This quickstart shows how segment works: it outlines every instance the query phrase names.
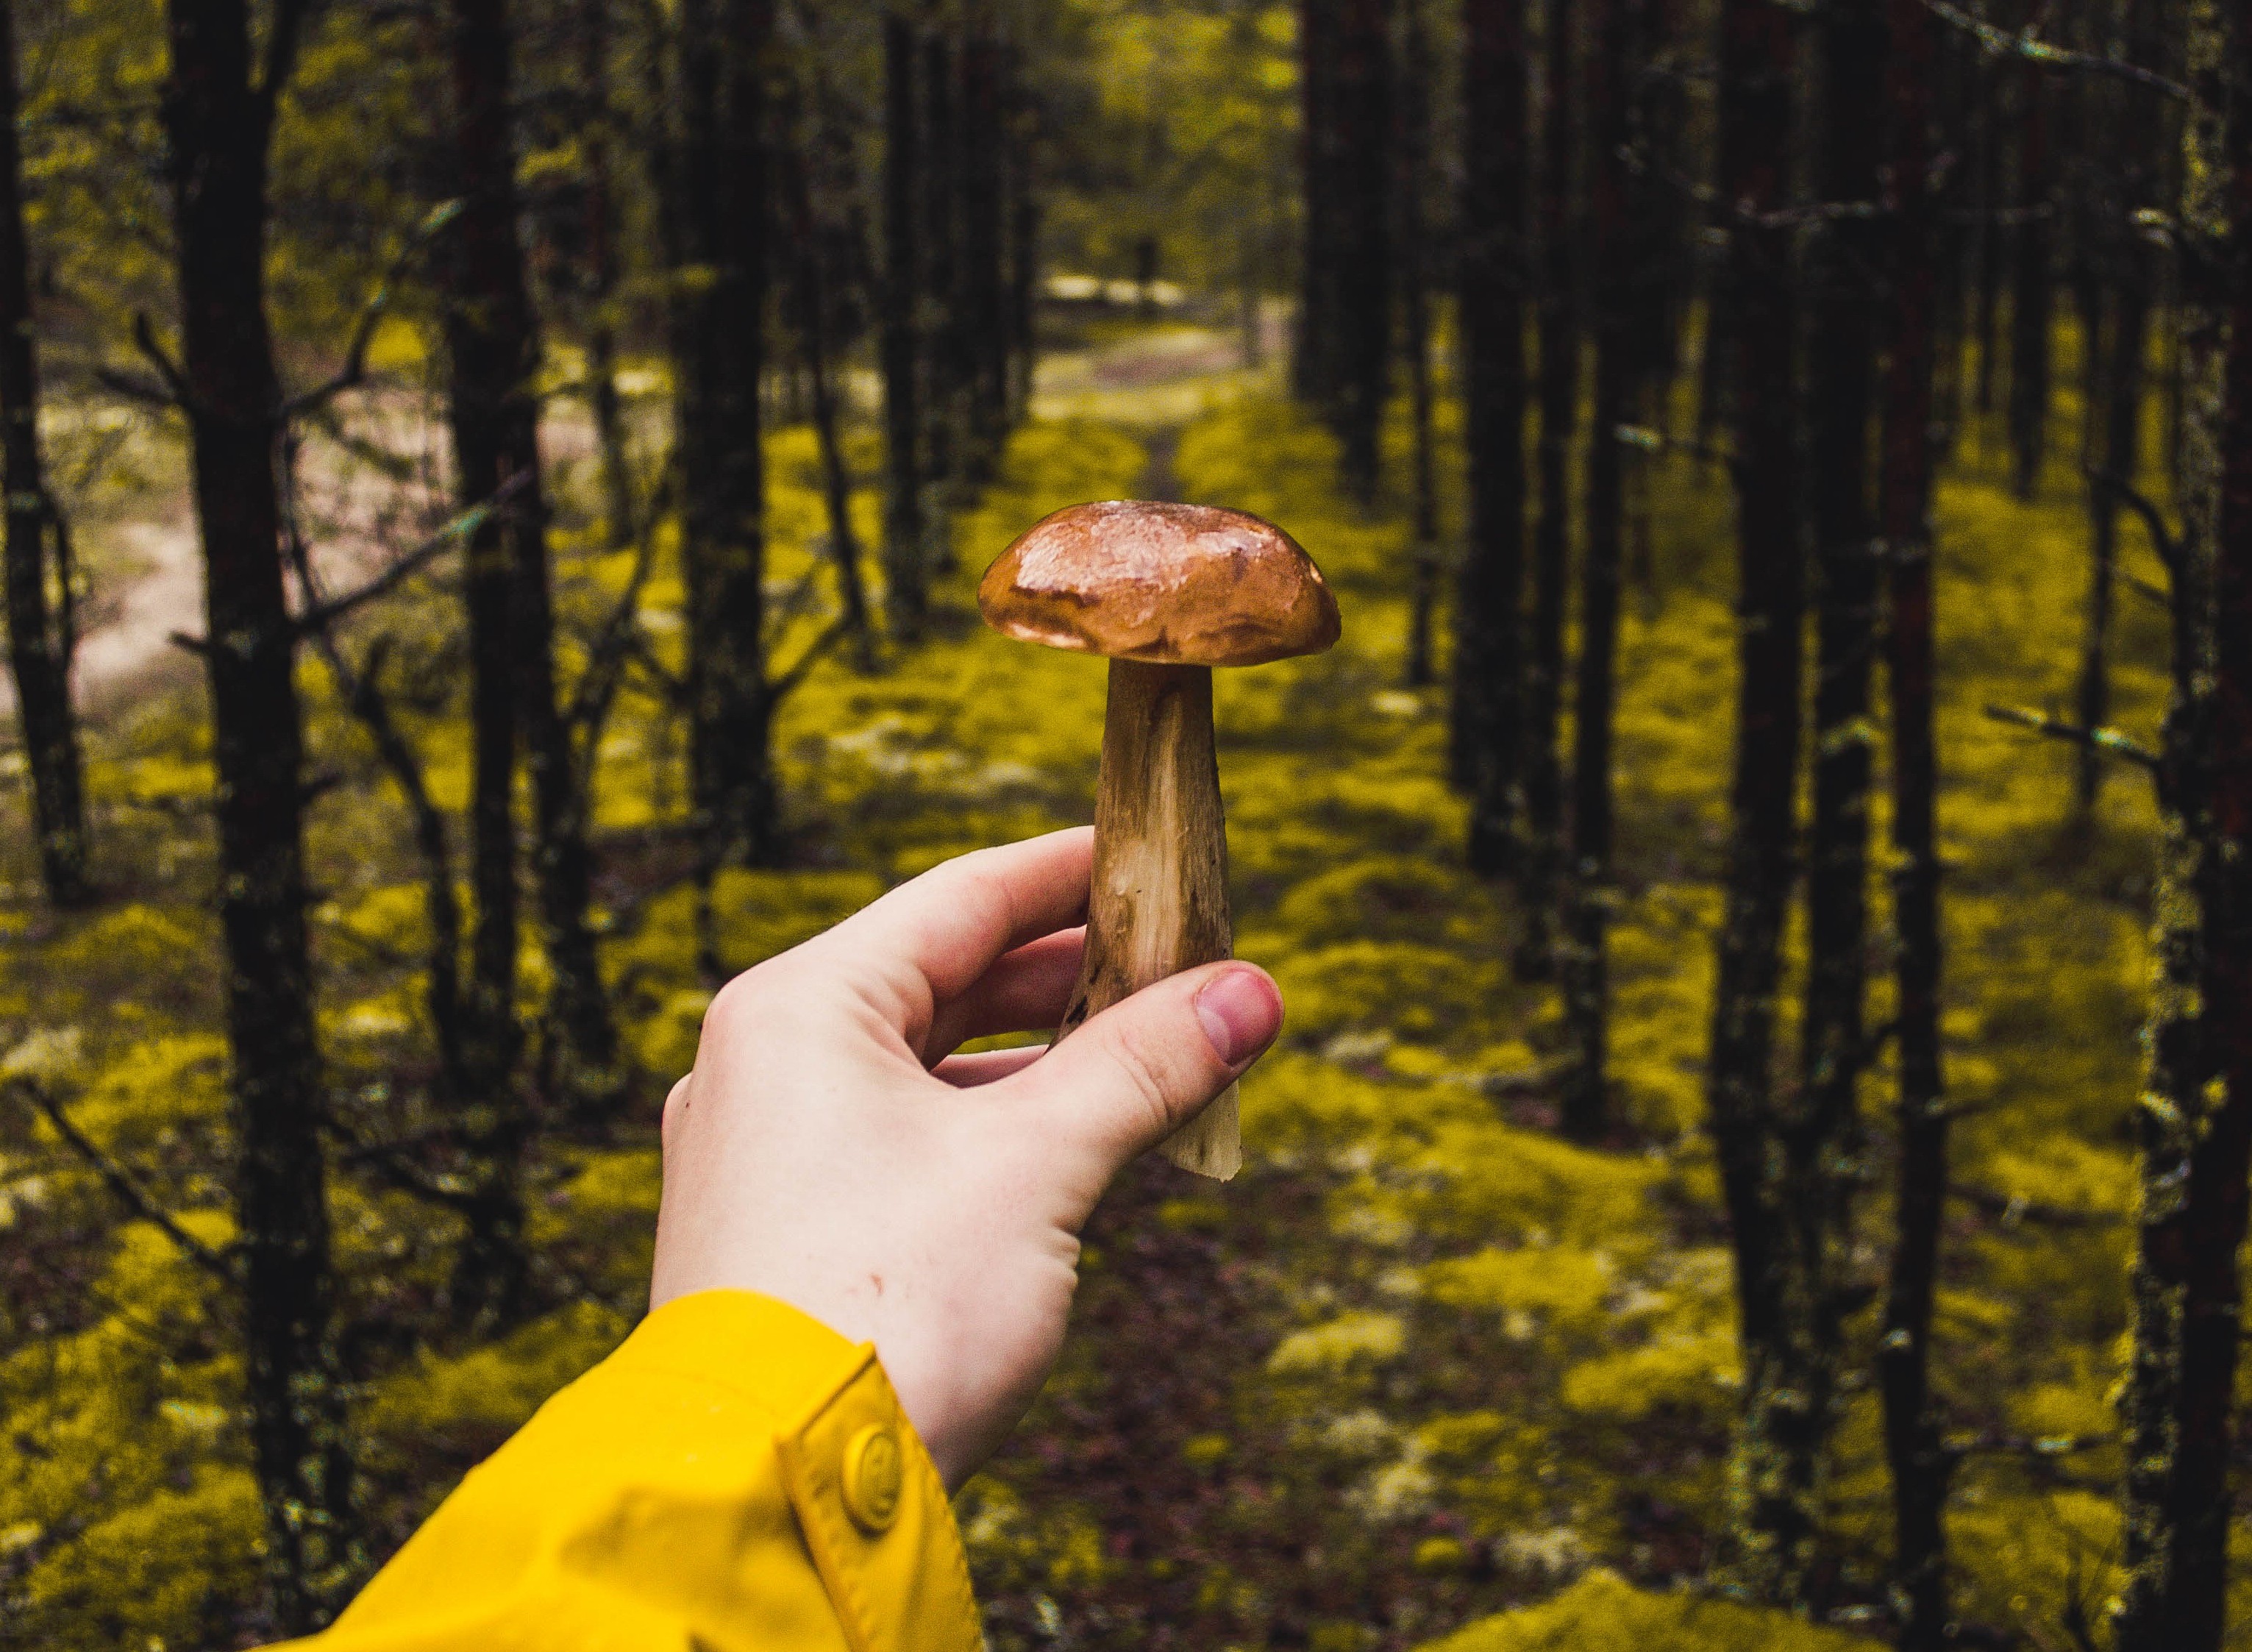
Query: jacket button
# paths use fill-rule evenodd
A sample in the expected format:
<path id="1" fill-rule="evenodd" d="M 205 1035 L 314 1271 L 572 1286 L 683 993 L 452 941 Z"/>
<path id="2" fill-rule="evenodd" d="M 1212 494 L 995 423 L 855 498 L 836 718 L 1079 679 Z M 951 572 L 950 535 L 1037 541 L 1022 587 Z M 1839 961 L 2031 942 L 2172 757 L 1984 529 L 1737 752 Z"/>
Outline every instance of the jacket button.
<path id="1" fill-rule="evenodd" d="M 897 1435 L 888 1425 L 867 1425 L 855 1433 L 846 1445 L 843 1457 L 841 1485 L 844 1504 L 854 1524 L 871 1537 L 888 1530 L 896 1517 L 903 1483 L 903 1458 Z"/>

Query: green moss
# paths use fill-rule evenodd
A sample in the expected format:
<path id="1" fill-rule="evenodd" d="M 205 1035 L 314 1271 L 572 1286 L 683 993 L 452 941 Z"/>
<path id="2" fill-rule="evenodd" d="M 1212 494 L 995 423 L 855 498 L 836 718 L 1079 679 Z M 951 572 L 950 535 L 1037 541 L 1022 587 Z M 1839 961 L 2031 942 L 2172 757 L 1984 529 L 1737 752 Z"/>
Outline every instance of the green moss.
<path id="1" fill-rule="evenodd" d="M 1867 1643 L 1838 1631 L 1814 1628 L 1781 1613 L 1760 1611 L 1682 1593 L 1656 1593 L 1636 1589 L 1609 1571 L 1593 1571 L 1556 1598 L 1540 1606 L 1492 1616 L 1429 1646 L 1448 1652 L 1550 1652 L 1550 1649 L 1601 1649 L 1658 1645 L 1672 1652 L 1845 1652 Z"/>

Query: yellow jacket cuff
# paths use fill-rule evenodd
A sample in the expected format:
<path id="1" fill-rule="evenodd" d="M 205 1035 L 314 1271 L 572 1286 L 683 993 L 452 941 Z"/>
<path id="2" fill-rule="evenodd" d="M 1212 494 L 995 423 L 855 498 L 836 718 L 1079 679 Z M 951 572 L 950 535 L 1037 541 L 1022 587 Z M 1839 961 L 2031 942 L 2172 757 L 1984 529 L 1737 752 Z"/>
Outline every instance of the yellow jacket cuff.
<path id="1" fill-rule="evenodd" d="M 679 1299 L 654 1312 L 611 1357 L 548 1402 L 523 1430 L 463 1482 L 312 1649 L 314 1652 L 504 1652 L 504 1649 L 699 1649 L 700 1652 L 974 1652 L 983 1640 L 961 1543 L 943 1486 L 869 1345 L 856 1347 L 798 1310 L 749 1292 L 711 1291 Z"/>

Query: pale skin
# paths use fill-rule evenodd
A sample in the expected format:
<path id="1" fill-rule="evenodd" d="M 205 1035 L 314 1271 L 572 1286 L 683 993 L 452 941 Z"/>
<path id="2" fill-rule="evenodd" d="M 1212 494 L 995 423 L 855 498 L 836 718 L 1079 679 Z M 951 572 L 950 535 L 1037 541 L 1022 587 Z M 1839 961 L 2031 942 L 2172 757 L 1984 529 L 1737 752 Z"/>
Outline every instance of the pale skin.
<path id="1" fill-rule="evenodd" d="M 1206 965 L 1157 982 L 1093 1017 L 1055 1047 L 956 1054 L 971 1038 L 1056 1026 L 1081 970 L 1093 835 L 1081 828 L 963 857 L 901 886 L 834 929 L 730 981 L 707 1010 L 693 1071 L 676 1086 L 664 1107 L 664 1176 L 651 1306 L 710 1288 L 758 1291 L 795 1306 L 853 1342 L 872 1342 L 908 1416 L 950 1489 L 963 1483 L 1019 1420 L 1059 1356 L 1074 1289 L 1080 1231 L 1116 1174 L 1220 1096 L 1272 1042 L 1282 1021 L 1281 994 L 1263 970 L 1237 961 Z"/>

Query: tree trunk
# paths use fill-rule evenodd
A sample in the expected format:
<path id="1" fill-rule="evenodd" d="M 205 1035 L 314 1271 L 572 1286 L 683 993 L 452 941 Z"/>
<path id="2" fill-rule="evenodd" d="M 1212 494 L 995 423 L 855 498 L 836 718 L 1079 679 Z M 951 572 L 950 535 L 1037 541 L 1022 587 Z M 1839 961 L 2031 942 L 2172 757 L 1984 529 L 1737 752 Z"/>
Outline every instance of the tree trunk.
<path id="1" fill-rule="evenodd" d="M 1341 187 L 1343 170 L 1338 118 L 1339 28 L 1343 0 L 1298 0 L 1302 152 L 1303 246 L 1301 259 L 1301 292 L 1292 361 L 1292 388 L 1296 398 L 1326 419 L 1334 419 L 1342 374 L 1339 364 L 1341 303 L 1338 287 L 1343 239 Z"/>
<path id="2" fill-rule="evenodd" d="M 1008 423 L 1007 298 L 1004 270 L 1006 130 L 1004 110 L 1003 52 L 988 5 L 973 3 L 961 59 L 962 85 L 963 306 L 963 369 L 967 386 L 970 473 L 980 485 L 993 475 Z"/>
<path id="3" fill-rule="evenodd" d="M 590 118 L 580 140 L 587 159 L 585 193 L 587 375 L 589 401 L 601 465 L 608 544 L 615 547 L 630 542 L 639 531 L 625 425 L 616 383 L 617 358 L 615 307 L 617 274 L 612 182 L 613 115 L 608 83 L 608 0 L 584 0 L 580 10 L 581 91 L 587 102 Z"/>
<path id="4" fill-rule="evenodd" d="M 1431 638 L 1440 574 L 1433 421 L 1428 233 L 1425 197 L 1430 169 L 1430 46 L 1421 0 L 1398 0 L 1402 12 L 1402 73 L 1399 102 L 1398 189 L 1404 337 L 1409 377 L 1412 449 L 1412 588 L 1405 679 L 1408 686 L 1421 689 L 1435 681 Z"/>
<path id="5" fill-rule="evenodd" d="M 1037 185 L 1040 115 L 1039 104 L 1025 86 L 1020 51 L 1011 50 L 1008 86 L 1011 111 L 1010 158 L 1010 237 L 1009 301 L 1011 354 L 1008 365 L 1011 425 L 1030 415 L 1038 354 L 1036 320 L 1041 217 L 1040 197 Z"/>
<path id="6" fill-rule="evenodd" d="M 268 144 L 277 87 L 254 82 L 248 11 L 243 0 L 170 0 L 166 11 L 171 73 L 163 107 L 173 197 L 193 489 L 206 567 L 206 650 L 211 702 L 235 1158 L 231 1175 L 241 1267 L 245 1376 L 254 1465 L 266 1520 L 265 1570 L 277 1622 L 288 1632 L 309 1631 L 330 1616 L 332 1578 L 358 1568 L 349 1437 L 331 1325 L 334 1292 L 321 1130 L 325 1105 L 313 1011 L 302 845 L 302 739 L 275 468 L 279 398 L 264 285 Z M 269 43 L 268 62 L 288 60 Z"/>
<path id="7" fill-rule="evenodd" d="M 950 495 L 962 460 L 964 384 L 960 342 L 964 328 L 961 273 L 961 140 L 956 48 L 942 27 L 934 29 L 923 40 L 922 73 L 925 162 L 928 180 L 924 201 L 925 295 L 923 313 L 929 318 L 921 336 L 928 357 L 924 383 L 928 392 L 925 453 L 928 476 L 942 497 Z M 943 546 L 948 511 L 941 510 L 932 528 Z"/>
<path id="8" fill-rule="evenodd" d="M 1947 1642 L 1948 1600 L 1943 1520 L 1948 1469 L 1929 1389 L 1929 1337 L 1946 1186 L 1947 1116 L 1943 1107 L 1939 992 L 1941 972 L 1930 511 L 1933 456 L 1930 435 L 1936 277 L 1928 134 L 1934 24 L 1921 0 L 1889 0 L 1894 52 L 1887 76 L 1893 230 L 1891 344 L 1884 416 L 1881 524 L 1890 566 L 1889 679 L 1892 723 L 1892 805 L 1898 1068 L 1895 1233 L 1879 1367 L 1886 1446 L 1894 1497 L 1894 1600 L 1900 1603 L 1899 1645 L 1911 1652 L 1933 1652 Z"/>
<path id="9" fill-rule="evenodd" d="M 1976 149 L 1971 169 L 1972 195 L 1969 204 L 1972 217 L 1975 295 L 1973 328 L 1976 336 L 1977 364 L 1974 408 L 1981 417 L 1992 413 L 1998 347 L 1999 303 L 2005 232 L 1994 218 L 2001 205 L 2001 163 L 2004 148 L 1999 69 L 1983 58 L 1976 67 L 1977 105 L 1973 117 Z"/>
<path id="10" fill-rule="evenodd" d="M 1526 392 L 1522 295 L 1528 267 L 1524 191 L 1527 115 L 1523 0 L 1464 0 L 1463 171 L 1458 309 L 1462 341 L 1468 503 L 1467 545 L 1456 589 L 1451 733 L 1460 774 L 1472 797 L 1469 860 L 1474 870 L 1493 873 L 1512 866 L 1520 781 L 1518 771 L 1524 675 L 1522 602 L 1526 482 L 1523 443 Z"/>
<path id="11" fill-rule="evenodd" d="M 1548 0 L 1544 45 L 1545 112 L 1537 212 L 1542 260 L 1538 309 L 1538 508 L 1533 550 L 1533 606 L 1524 672 L 1525 726 L 1520 755 L 1523 795 L 1522 892 L 1526 931 L 1517 957 L 1520 974 L 1544 976 L 1553 968 L 1552 929 L 1565 869 L 1563 774 L 1560 749 L 1570 538 L 1569 455 L 1575 435 L 1580 375 L 1579 319 L 1574 307 L 1576 264 L 1570 199 L 1574 151 L 1573 0 Z"/>
<path id="12" fill-rule="evenodd" d="M 1630 267 L 1635 239 L 1628 218 L 1630 182 L 1622 154 L 1629 135 L 1625 105 L 1634 19 L 1623 0 L 1589 0 L 1584 103 L 1588 143 L 1595 386 L 1586 468 L 1586 538 L 1581 583 L 1581 647 L 1577 663 L 1567 934 L 1559 958 L 1567 1038 L 1572 1054 L 1559 1109 L 1564 1132 L 1576 1142 L 1599 1142 L 1608 1128 L 1608 927 L 1612 830 L 1612 746 L 1623 551 L 1623 445 L 1617 433 L 1631 406 L 1637 272 Z"/>
<path id="13" fill-rule="evenodd" d="M 2091 462 L 2104 474 L 2090 479 L 2090 551 L 2089 584 L 2075 701 L 2078 725 L 2091 731 L 2106 725 L 2110 717 L 2109 656 L 2114 613 L 2121 485 L 2135 482 L 2140 454 L 2147 328 L 2151 294 L 2151 255 L 2131 219 L 2137 211 L 2158 205 L 2150 177 L 2159 140 L 2154 95 L 2138 86 L 2115 89 L 2122 107 L 2114 161 L 2118 184 L 2110 201 L 2116 219 L 2102 227 L 2110 295 L 2110 360 L 2102 377 L 2102 449 Z M 2105 777 L 2105 754 L 2091 741 L 2075 753 L 2074 812 L 2085 821 L 2096 809 Z M 2128 0 L 2123 38 L 2130 61 L 2151 61 L 2158 44 L 2151 0 Z"/>
<path id="14" fill-rule="evenodd" d="M 1818 659 L 1814 699 L 1812 812 L 1808 865 L 1808 948 L 1799 1085 L 1783 1142 L 1795 1299 L 1808 1322 L 1783 1344 L 1783 1383 L 1806 1396 L 1809 1448 L 1822 1453 L 1835 1422 L 1852 1211 L 1864 1153 L 1858 1093 L 1866 1059 L 1865 1024 L 1871 674 L 1876 635 L 1878 563 L 1872 540 L 1868 447 L 1874 383 L 1877 244 L 1869 222 L 1844 219 L 1827 226 L 1811 246 L 1814 316 L 1810 330 L 1810 491 L 1816 566 Z M 1819 188 L 1825 201 L 1876 200 L 1886 22 L 1876 0 L 1845 0 L 1823 15 L 1820 40 L 1824 119 Z M 1818 1461 L 1797 1471 L 1811 1483 L 1823 1473 Z"/>
<path id="15" fill-rule="evenodd" d="M 893 636 L 905 643 L 919 640 L 928 614 L 921 448 L 920 364 L 922 348 L 916 315 L 921 272 L 917 202 L 921 183 L 914 32 L 905 16 L 892 10 L 884 21 L 885 136 L 882 183 L 885 262 L 881 294 L 880 344 L 886 445 L 885 542 L 887 619 Z"/>
<path id="16" fill-rule="evenodd" d="M 2189 57 L 2193 99 L 2186 125 L 2183 227 L 2196 253 L 2185 294 L 2184 524 L 2172 588 L 2175 686 L 2160 776 L 2164 826 L 2156 941 L 2160 975 L 2148 1031 L 2149 1072 L 2137 1120 L 2144 1158 L 2133 1276 L 2133 1353 L 2123 1411 L 2129 1437 L 2123 1585 L 2115 1624 L 2118 1652 L 2214 1652 L 2223 1644 L 2234 1442 L 2233 1405 L 2242 1318 L 2239 1255 L 2248 1228 L 2248 1163 L 2252 1154 L 2252 265 L 2241 243 L 2252 222 L 2252 34 L 2238 10 L 2192 0 Z"/>
<path id="17" fill-rule="evenodd" d="M 2019 208 L 2023 216 L 2017 228 L 2012 302 L 2009 418 L 2013 488 L 2019 498 L 2032 498 L 2044 459 L 2051 392 L 2053 212 L 2054 188 L 2047 122 L 2048 88 L 2043 67 L 2027 61 L 2017 72 L 2020 93 Z"/>
<path id="18" fill-rule="evenodd" d="M 1338 276 L 1342 378 L 1338 416 L 1343 479 L 1348 493 L 1363 506 L 1373 505 L 1380 478 L 1381 421 L 1388 394 L 1392 356 L 1391 122 L 1392 72 L 1387 0 L 1342 0 L 1338 62 L 1337 122 L 1342 155 L 1343 244 Z"/>
<path id="19" fill-rule="evenodd" d="M 67 640 L 49 596 L 50 530 L 59 531 L 54 503 L 45 484 L 38 430 L 39 394 L 22 195 L 22 169 L 17 131 L 18 94 L 14 32 L 15 0 L 0 0 L 0 486 L 5 492 L 5 582 L 10 655 L 17 689 L 18 721 L 31 783 L 34 828 L 46 898 L 57 908 L 78 907 L 91 899 L 80 756 L 70 694 L 71 660 Z"/>
<path id="20" fill-rule="evenodd" d="M 452 38 L 457 176 L 463 209 L 455 226 L 446 318 L 458 486 L 464 508 L 512 489 L 508 504 L 482 523 L 468 544 L 474 715 L 478 1062 L 462 1118 L 480 1184 L 454 1282 L 455 1310 L 465 1319 L 506 1322 L 522 1310 L 528 1281 L 520 1182 L 531 1120 L 515 1063 L 517 962 L 514 760 L 519 741 L 528 747 L 532 696 L 547 674 L 530 668 L 526 656 L 546 649 L 527 598 L 525 561 L 536 560 L 544 594 L 546 558 L 533 385 L 539 361 L 518 246 L 510 99 L 511 64 L 504 0 L 454 0 Z"/>
<path id="21" fill-rule="evenodd" d="M 792 269 L 796 329 L 809 384 L 813 423 L 822 469 L 830 553 L 837 578 L 841 620 L 853 640 L 855 667 L 865 674 L 877 669 L 875 638 L 861 573 L 861 550 L 851 514 L 851 477 L 843 450 L 831 365 L 833 328 L 831 309 L 843 274 L 824 266 L 823 253 L 830 244 L 814 195 L 805 149 L 814 140 L 802 130 L 799 142 L 783 158 L 793 254 Z"/>
<path id="22" fill-rule="evenodd" d="M 583 801 L 567 727 L 557 704 L 551 580 L 538 435 L 540 342 L 517 232 L 516 155 L 511 128 L 512 57 L 506 0 L 455 0 L 454 58 L 457 163 L 462 196 L 448 333 L 454 377 L 454 431 L 461 489 L 465 505 L 513 489 L 507 506 L 478 531 L 469 550 L 473 566 L 500 560 L 489 577 L 506 580 L 508 646 L 523 754 L 532 782 L 534 874 L 550 984 L 543 1019 L 542 1061 L 554 1092 L 583 1116 L 598 1120 L 615 1106 L 622 1086 L 616 1031 L 601 980 L 590 916 L 592 869 Z M 495 1098 L 496 1152 L 512 1156 L 510 1136 L 522 1127 Z M 504 796 L 490 806 L 502 823 L 509 814 Z"/>
<path id="23" fill-rule="evenodd" d="M 769 746 L 771 707 L 766 670 L 761 380 L 767 277 L 764 63 L 773 32 L 769 0 L 684 0 L 680 17 L 685 146 L 680 213 L 686 267 L 675 281 L 673 334 L 684 500 L 682 550 L 689 619 L 688 691 L 697 833 L 710 865 L 775 864 L 782 850 Z"/>
<path id="24" fill-rule="evenodd" d="M 1800 742 L 1804 566 L 1800 529 L 1794 373 L 1795 295 L 1791 229 L 1772 218 L 1786 203 L 1792 160 L 1793 13 L 1777 0 L 1725 0 L 1721 15 L 1720 199 L 1732 205 L 1727 277 L 1731 313 L 1757 323 L 1734 329 L 1740 681 L 1725 918 L 1720 938 L 1707 1101 L 1734 1244 L 1747 1395 L 1731 1475 L 1728 1579 L 1752 1599 L 1789 1604 L 1804 1600 L 1813 1579 L 1818 1538 L 1817 1420 L 1787 1380 L 1795 1365 L 1783 1343 L 1804 1326 L 1793 1298 L 1790 1246 L 1773 1170 L 1778 1124 L 1773 1066 L 1783 933 L 1794 872 L 1794 803 Z"/>

